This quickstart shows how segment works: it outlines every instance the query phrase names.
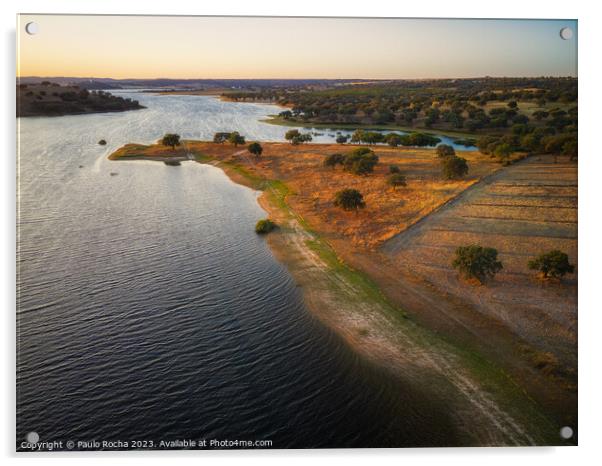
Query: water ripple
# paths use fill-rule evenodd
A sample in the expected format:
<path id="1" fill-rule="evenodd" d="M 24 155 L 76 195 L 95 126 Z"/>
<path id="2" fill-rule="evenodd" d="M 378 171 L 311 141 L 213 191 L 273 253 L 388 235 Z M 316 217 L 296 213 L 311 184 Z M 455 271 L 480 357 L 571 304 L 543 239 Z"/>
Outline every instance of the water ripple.
<path id="1" fill-rule="evenodd" d="M 283 266 L 275 261 L 263 239 L 253 233 L 254 223 L 265 215 L 256 202 L 256 193 L 234 184 L 217 168 L 188 162 L 177 168 L 151 163 L 114 163 L 106 160 L 107 153 L 128 141 L 149 142 L 172 130 L 185 137 L 208 138 L 215 131 L 239 129 L 251 139 L 281 139 L 282 129 L 257 122 L 276 109 L 269 106 L 225 103 L 213 98 L 139 95 L 147 110 L 120 114 L 22 119 L 21 148 L 18 280 L 17 439 L 34 429 L 45 440 L 221 438 L 272 439 L 276 447 L 400 446 L 445 443 L 452 435 L 446 422 L 429 412 L 428 406 L 422 406 L 422 414 L 410 408 L 418 398 L 391 377 L 365 363 L 307 312 L 298 289 Z M 101 137 L 109 142 L 106 148 L 95 144 Z"/>

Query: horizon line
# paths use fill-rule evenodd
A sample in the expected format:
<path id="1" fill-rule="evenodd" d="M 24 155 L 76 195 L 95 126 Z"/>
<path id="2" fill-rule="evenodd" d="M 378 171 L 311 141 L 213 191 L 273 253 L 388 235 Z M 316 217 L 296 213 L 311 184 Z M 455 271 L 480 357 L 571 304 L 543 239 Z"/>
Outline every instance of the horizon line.
<path id="1" fill-rule="evenodd" d="M 545 75 L 485 75 L 457 77 L 458 76 L 442 77 L 398 78 L 380 78 L 358 77 L 300 77 L 296 78 L 276 77 L 170 77 L 124 77 L 118 78 L 106 76 L 72 76 L 66 75 L 44 76 L 34 75 L 16 76 L 17 79 L 63 79 L 67 78 L 74 79 L 85 79 L 92 80 L 96 79 L 127 80 L 213 80 L 217 81 L 222 80 L 286 80 L 290 81 L 299 80 L 344 80 L 349 81 L 353 80 L 378 81 L 413 81 L 436 80 L 488 79 L 499 79 L 508 78 L 512 79 L 527 78 L 572 78 L 577 79 L 579 75 Z"/>

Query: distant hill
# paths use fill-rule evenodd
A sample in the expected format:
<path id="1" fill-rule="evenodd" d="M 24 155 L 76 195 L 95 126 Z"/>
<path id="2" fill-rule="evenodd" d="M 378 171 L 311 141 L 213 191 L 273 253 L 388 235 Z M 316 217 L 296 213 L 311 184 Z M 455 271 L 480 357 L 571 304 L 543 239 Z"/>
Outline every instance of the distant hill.
<path id="1" fill-rule="evenodd" d="M 136 100 L 115 96 L 103 91 L 90 91 L 84 88 L 72 85 L 62 86 L 55 82 L 43 81 L 39 83 L 20 83 L 17 87 L 17 117 L 38 116 L 59 116 L 63 115 L 126 111 L 145 108 Z"/>
<path id="2" fill-rule="evenodd" d="M 354 83 L 360 81 L 365 83 L 378 81 L 358 79 L 172 79 L 168 78 L 146 79 L 128 79 L 63 77 L 21 77 L 18 83 L 30 84 L 51 81 L 63 85 L 75 85 L 88 89 L 112 89 L 135 88 L 165 88 L 180 89 L 217 88 L 221 89 L 226 88 L 241 90 L 272 88 L 288 88 L 314 86 L 319 87 Z"/>

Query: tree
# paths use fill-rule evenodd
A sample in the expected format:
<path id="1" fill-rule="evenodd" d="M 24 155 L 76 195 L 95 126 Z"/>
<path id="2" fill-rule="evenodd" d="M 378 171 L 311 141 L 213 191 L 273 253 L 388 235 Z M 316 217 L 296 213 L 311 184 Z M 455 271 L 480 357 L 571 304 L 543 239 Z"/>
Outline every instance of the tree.
<path id="1" fill-rule="evenodd" d="M 538 110 L 532 114 L 535 119 L 539 121 L 548 117 L 549 115 L 548 111 Z"/>
<path id="2" fill-rule="evenodd" d="M 561 278 L 568 273 L 574 273 L 574 265 L 570 264 L 569 261 L 568 255 L 558 250 L 554 250 L 541 254 L 536 258 L 528 262 L 528 268 L 531 270 L 536 270 L 542 273 L 544 278 Z"/>
<path id="3" fill-rule="evenodd" d="M 296 129 L 286 131 L 285 135 L 285 139 L 290 141 L 292 145 L 297 145 L 301 144 L 305 142 L 311 142 L 312 138 L 311 134 L 307 133 L 301 133 Z"/>
<path id="4" fill-rule="evenodd" d="M 351 137 L 351 142 L 358 143 L 364 142 L 363 141 L 365 137 L 365 131 L 361 129 L 356 129 L 358 130 L 355 130 Z"/>
<path id="5" fill-rule="evenodd" d="M 252 142 L 254 143 L 249 144 L 248 149 L 249 152 L 257 157 L 258 157 L 262 154 L 263 150 L 262 146 L 257 142 Z"/>
<path id="6" fill-rule="evenodd" d="M 510 109 L 517 109 L 518 107 L 518 106 L 517 102 L 513 100 L 514 101 L 509 101 L 507 105 Z"/>
<path id="7" fill-rule="evenodd" d="M 486 155 L 490 154 L 495 147 L 499 142 L 500 137 L 492 136 L 483 136 L 477 140 L 477 147 L 481 153 Z"/>
<path id="8" fill-rule="evenodd" d="M 384 137 L 381 133 L 373 131 L 368 131 L 370 132 L 364 132 L 362 142 L 364 142 L 371 145 L 376 143 L 383 142 L 384 138 Z"/>
<path id="9" fill-rule="evenodd" d="M 345 210 L 357 210 L 365 207 L 365 203 L 362 194 L 358 190 L 354 189 L 344 189 L 335 193 L 334 205 L 341 208 Z"/>
<path id="10" fill-rule="evenodd" d="M 214 134 L 213 141 L 215 143 L 217 143 L 221 144 L 225 142 L 229 139 L 231 133 L 229 132 L 217 132 Z"/>
<path id="11" fill-rule="evenodd" d="M 390 133 L 385 136 L 385 140 L 389 146 L 394 147 L 396 147 L 402 144 L 402 139 L 400 135 L 395 133 Z"/>
<path id="12" fill-rule="evenodd" d="M 285 134 L 285 139 L 289 141 L 296 137 L 299 137 L 301 133 L 296 129 L 291 129 L 293 130 L 288 130 Z"/>
<path id="13" fill-rule="evenodd" d="M 344 162 L 343 163 L 346 170 L 358 175 L 366 175 L 372 172 L 379 159 L 377 155 L 371 150 L 365 147 L 361 147 L 354 150 L 344 158 Z"/>
<path id="14" fill-rule="evenodd" d="M 245 140 L 244 136 L 242 136 L 237 132 L 231 132 L 228 138 L 228 141 L 236 147 L 239 145 L 245 144 Z"/>
<path id="15" fill-rule="evenodd" d="M 467 174 L 469 169 L 466 159 L 460 157 L 454 156 L 450 156 L 442 159 L 443 175 L 445 179 L 456 179 L 461 178 Z"/>
<path id="16" fill-rule="evenodd" d="M 312 138 L 311 134 L 307 133 L 303 133 L 298 136 L 293 138 L 291 141 L 292 142 L 294 146 L 295 145 L 301 144 L 307 142 L 311 142 L 313 138 Z"/>
<path id="17" fill-rule="evenodd" d="M 576 141 L 576 135 L 566 133 L 553 136 L 549 136 L 545 137 L 542 141 L 543 148 L 546 153 L 551 153 L 557 155 L 563 153 L 563 147 L 566 142 L 572 141 Z"/>
<path id="18" fill-rule="evenodd" d="M 349 138 L 349 136 L 340 134 L 336 138 L 336 143 L 341 144 L 343 144 L 347 142 Z"/>
<path id="19" fill-rule="evenodd" d="M 477 279 L 481 283 L 488 278 L 491 278 L 504 267 L 497 257 L 498 253 L 496 249 L 487 247 L 483 247 L 479 245 L 459 246 L 455 252 L 455 257 L 452 263 L 453 268 L 457 269 L 460 273 L 467 278 L 472 278 Z"/>
<path id="20" fill-rule="evenodd" d="M 167 133 L 169 134 L 165 134 L 161 141 L 162 145 L 172 147 L 172 151 L 173 149 L 174 151 L 176 146 L 180 145 L 180 135 L 172 133 Z"/>
<path id="21" fill-rule="evenodd" d="M 400 173 L 395 173 L 388 176 L 387 183 L 395 189 L 396 188 L 400 186 L 406 186 L 407 184 L 406 176 Z"/>
<path id="22" fill-rule="evenodd" d="M 573 161 L 578 155 L 578 144 L 576 136 L 575 138 L 568 140 L 564 143 L 562 147 L 562 151 L 563 155 L 568 155 L 571 161 Z"/>
<path id="23" fill-rule="evenodd" d="M 389 173 L 392 174 L 400 173 L 401 171 L 399 167 L 400 166 L 394 165 L 390 165 L 389 168 Z"/>
<path id="24" fill-rule="evenodd" d="M 256 223 L 255 230 L 257 234 L 265 234 L 270 232 L 274 230 L 277 226 L 276 224 L 269 219 L 263 219 L 261 220 L 260 220 Z"/>
<path id="25" fill-rule="evenodd" d="M 513 123 L 518 124 L 526 124 L 529 122 L 529 118 L 525 115 L 523 114 L 519 114 L 512 118 Z"/>
<path id="26" fill-rule="evenodd" d="M 349 171 L 357 175 L 366 175 L 373 172 L 374 167 L 377 162 L 377 156 L 376 159 L 367 156 L 363 156 L 352 163 Z"/>
<path id="27" fill-rule="evenodd" d="M 454 149 L 452 146 L 445 144 L 441 144 L 436 147 L 436 152 L 438 157 L 442 158 L 450 156 L 455 156 L 456 154 Z"/>
<path id="28" fill-rule="evenodd" d="M 405 146 L 416 146 L 420 147 L 431 146 L 435 146 L 442 141 L 440 138 L 426 134 L 420 133 L 413 133 L 402 136 L 402 144 Z"/>
<path id="29" fill-rule="evenodd" d="M 510 156 L 513 152 L 512 147 L 507 143 L 503 143 L 496 146 L 493 153 L 496 156 L 505 164 L 507 164 Z"/>
<path id="30" fill-rule="evenodd" d="M 336 168 L 337 164 L 343 165 L 345 158 L 344 154 L 336 153 L 334 154 L 329 154 L 329 155 L 325 157 L 324 162 L 323 161 L 324 166 L 329 167 Z"/>

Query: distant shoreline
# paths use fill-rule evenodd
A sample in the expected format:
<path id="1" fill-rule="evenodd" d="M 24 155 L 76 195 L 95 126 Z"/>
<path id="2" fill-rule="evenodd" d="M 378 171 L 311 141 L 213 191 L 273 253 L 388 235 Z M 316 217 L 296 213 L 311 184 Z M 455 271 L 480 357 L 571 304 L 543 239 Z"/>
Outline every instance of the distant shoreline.
<path id="1" fill-rule="evenodd" d="M 249 103 L 266 104 L 270 104 L 285 108 L 287 107 L 271 100 L 261 100 L 245 101 L 237 100 L 227 97 L 227 89 L 196 89 L 186 90 L 171 89 L 169 90 L 147 90 L 143 92 L 158 95 L 178 95 L 201 96 L 213 96 L 222 101 L 229 102 Z"/>
<path id="2" fill-rule="evenodd" d="M 277 115 L 273 115 L 268 118 L 260 121 L 270 124 L 281 126 L 323 129 L 340 130 L 355 130 L 359 129 L 379 131 L 400 131 L 409 133 L 418 132 L 435 136 L 440 135 L 454 138 L 467 138 L 474 139 L 480 136 L 473 133 L 467 133 L 458 131 L 442 130 L 433 131 L 428 129 L 395 125 L 386 125 L 360 124 L 352 123 L 348 124 L 344 123 L 323 123 L 301 122 L 294 120 L 287 120 Z"/>
<path id="3" fill-rule="evenodd" d="M 359 129 L 379 131 L 400 131 L 409 133 L 414 132 L 418 132 L 435 136 L 440 135 L 452 138 L 465 138 L 474 139 L 482 135 L 467 132 L 448 130 L 439 130 L 433 131 L 427 128 L 423 128 L 386 124 L 381 125 L 352 123 L 348 124 L 344 123 L 322 123 L 302 122 L 294 120 L 288 120 L 276 115 L 269 115 L 268 118 L 259 121 L 269 124 L 288 127 L 295 127 L 338 130 L 355 130 Z M 168 90 L 154 91 L 150 90 L 145 92 L 157 95 L 181 95 L 212 96 L 217 98 L 222 101 L 237 103 L 250 103 L 272 105 L 285 109 L 290 107 L 271 100 L 247 100 L 233 99 L 224 94 L 224 90 L 211 89 L 203 90 L 174 90 Z"/>
<path id="4" fill-rule="evenodd" d="M 24 117 L 53 117 L 99 113 L 112 113 L 143 109 L 147 107 L 140 105 L 138 101 L 114 95 L 104 91 L 92 91 L 74 86 L 63 86 L 47 81 L 41 83 L 17 85 L 17 97 L 16 114 L 17 118 Z"/>
<path id="5" fill-rule="evenodd" d="M 94 114 L 107 113 L 119 113 L 136 110 L 142 110 L 148 107 L 141 106 L 137 108 L 118 110 L 105 110 L 91 111 L 67 113 L 38 114 L 17 114 L 16 117 L 19 118 L 24 118 L 47 117 L 58 117 L 69 116 Z"/>

